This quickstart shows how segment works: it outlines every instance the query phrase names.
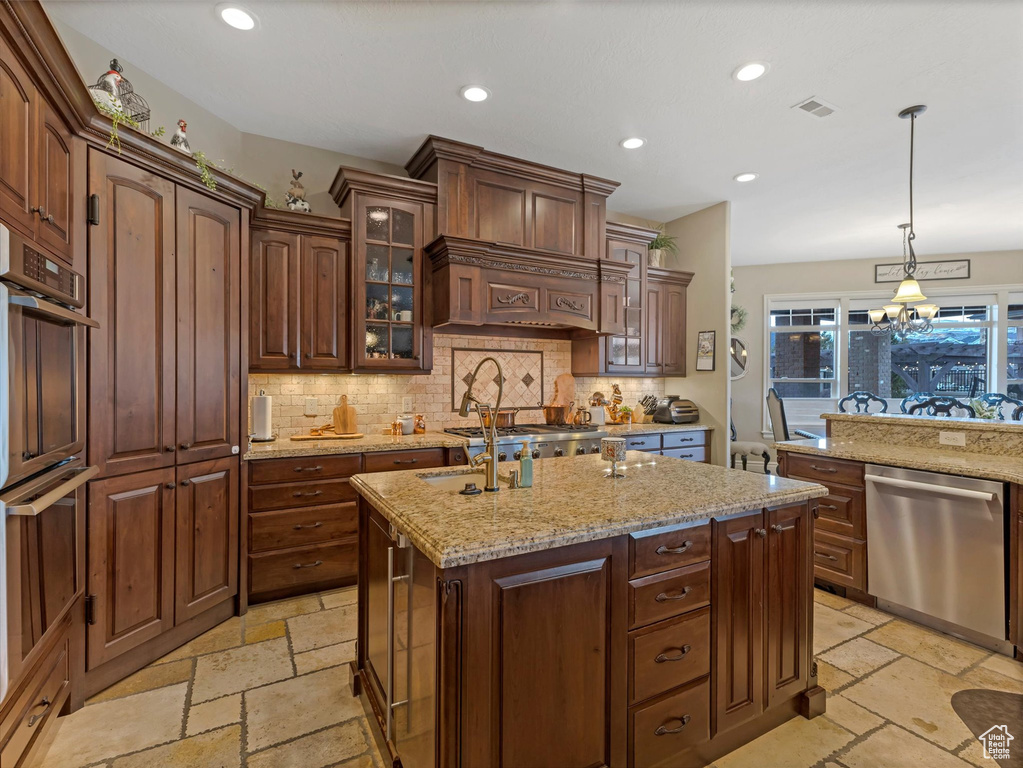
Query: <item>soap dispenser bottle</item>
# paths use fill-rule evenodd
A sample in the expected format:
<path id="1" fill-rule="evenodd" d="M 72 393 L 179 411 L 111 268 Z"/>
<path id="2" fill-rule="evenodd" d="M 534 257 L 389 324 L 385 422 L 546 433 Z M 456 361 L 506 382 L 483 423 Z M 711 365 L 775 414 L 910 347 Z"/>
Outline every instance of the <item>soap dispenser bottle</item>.
<path id="1" fill-rule="evenodd" d="M 533 483 L 533 465 L 532 450 L 528 441 L 523 441 L 520 454 L 520 474 L 519 483 L 520 487 L 532 487 Z"/>

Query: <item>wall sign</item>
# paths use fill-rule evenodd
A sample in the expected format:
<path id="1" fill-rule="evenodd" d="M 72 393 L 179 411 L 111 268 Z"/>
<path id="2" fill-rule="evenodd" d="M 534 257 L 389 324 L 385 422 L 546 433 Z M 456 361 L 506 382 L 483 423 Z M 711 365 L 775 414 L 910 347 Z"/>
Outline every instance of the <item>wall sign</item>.
<path id="1" fill-rule="evenodd" d="M 918 262 L 914 277 L 918 280 L 933 280 L 966 279 L 970 278 L 970 260 L 936 261 L 928 261 Z M 901 282 L 904 277 L 903 263 L 875 265 L 875 283 Z"/>

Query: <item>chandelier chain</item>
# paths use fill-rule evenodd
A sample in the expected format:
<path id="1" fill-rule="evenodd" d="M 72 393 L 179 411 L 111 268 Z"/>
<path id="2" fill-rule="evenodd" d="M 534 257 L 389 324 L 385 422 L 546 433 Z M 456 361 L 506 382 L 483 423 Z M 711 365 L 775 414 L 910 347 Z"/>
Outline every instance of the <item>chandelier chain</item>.
<path id="1" fill-rule="evenodd" d="M 916 271 L 917 263 L 913 243 L 915 239 L 914 222 L 914 203 L 913 188 L 914 166 L 915 144 L 915 126 L 916 114 L 911 114 L 910 119 L 911 131 L 910 154 L 909 183 L 909 199 L 910 215 L 908 236 L 904 232 L 904 236 L 908 245 L 909 257 L 905 265 L 905 272 L 907 277 L 912 277 Z"/>

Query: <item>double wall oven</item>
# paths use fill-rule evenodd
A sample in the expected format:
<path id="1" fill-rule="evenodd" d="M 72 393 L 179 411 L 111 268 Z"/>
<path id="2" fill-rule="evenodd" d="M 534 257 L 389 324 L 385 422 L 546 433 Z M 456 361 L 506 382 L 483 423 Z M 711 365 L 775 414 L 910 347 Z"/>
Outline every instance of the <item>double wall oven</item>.
<path id="1" fill-rule="evenodd" d="M 0 618 L 0 701 L 5 697 L 9 682 L 16 679 L 46 631 L 67 613 L 84 587 L 85 484 L 99 469 L 84 465 L 86 329 L 97 325 L 83 314 L 85 281 L 67 266 L 39 251 L 31 241 L 22 238 L 0 224 L 0 513 L 0 557 L 0 593 L 4 598 Z"/>

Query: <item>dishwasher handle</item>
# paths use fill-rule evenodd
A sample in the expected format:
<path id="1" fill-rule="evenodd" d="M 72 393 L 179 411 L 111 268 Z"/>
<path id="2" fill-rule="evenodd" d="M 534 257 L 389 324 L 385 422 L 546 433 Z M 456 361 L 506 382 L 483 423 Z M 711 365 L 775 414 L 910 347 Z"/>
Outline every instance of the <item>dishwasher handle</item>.
<path id="1" fill-rule="evenodd" d="M 980 500 L 989 502 L 995 499 L 994 493 L 933 484 L 876 475 L 866 475 L 865 480 L 871 483 L 896 487 L 909 490 L 918 490 L 950 496 Z"/>

